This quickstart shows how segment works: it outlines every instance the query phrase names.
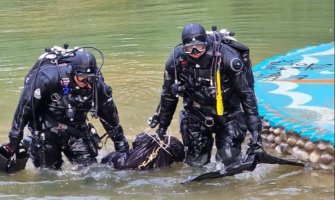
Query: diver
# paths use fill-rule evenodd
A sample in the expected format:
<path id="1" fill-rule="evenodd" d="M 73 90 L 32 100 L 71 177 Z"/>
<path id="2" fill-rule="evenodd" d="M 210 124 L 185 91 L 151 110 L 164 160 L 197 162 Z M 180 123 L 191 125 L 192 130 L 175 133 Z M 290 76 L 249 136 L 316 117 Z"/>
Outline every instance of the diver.
<path id="1" fill-rule="evenodd" d="M 88 112 L 95 118 L 99 118 L 109 137 L 113 140 L 114 144 L 115 150 L 121 152 L 128 150 L 129 146 L 120 123 L 117 108 L 113 99 L 111 87 L 106 84 L 102 75 L 100 69 L 97 65 L 95 56 L 85 48 L 80 48 L 68 49 L 68 45 L 64 45 L 64 48 L 60 47 L 47 48 L 45 53 L 41 55 L 26 77 L 23 90 L 15 112 L 11 128 L 9 132 L 9 143 L 2 146 L 7 152 L 14 156 L 18 151 L 21 145 L 22 139 L 24 144 L 29 150 L 29 154 L 35 167 L 44 167 L 52 169 L 60 169 L 63 162 L 62 157 L 62 153 L 66 156 L 71 163 L 81 166 L 87 166 L 97 162 L 98 151 L 101 147 L 101 137 L 97 134 L 96 130 L 88 120 Z M 23 132 L 26 125 L 32 134 L 30 136 L 23 138 L 24 134 Z M 103 56 L 97 48 L 91 47 L 96 50 Z"/>
<path id="2" fill-rule="evenodd" d="M 251 71 L 251 63 L 248 56 L 243 55 L 224 40 L 221 33 L 214 28 L 210 35 L 205 30 L 200 24 L 190 23 L 184 27 L 181 35 L 182 43 L 175 47 L 165 65 L 164 77 L 160 101 L 155 114 L 149 121 L 149 125 L 152 129 L 159 125 L 156 132 L 161 138 L 165 135 L 173 117 L 178 101 L 179 96 L 183 96 L 183 109 L 180 114 L 180 130 L 186 153 L 185 163 L 196 166 L 202 166 L 210 162 L 211 154 L 214 142 L 213 134 L 215 134 L 215 144 L 217 148 L 216 156 L 216 161 L 227 166 L 241 159 L 242 155 L 241 150 L 241 145 L 244 141 L 248 129 L 251 134 L 251 140 L 249 145 L 256 148 L 261 146 L 261 137 L 260 133 L 262 126 L 260 118 L 258 114 L 258 109 L 253 86 L 253 77 Z"/>

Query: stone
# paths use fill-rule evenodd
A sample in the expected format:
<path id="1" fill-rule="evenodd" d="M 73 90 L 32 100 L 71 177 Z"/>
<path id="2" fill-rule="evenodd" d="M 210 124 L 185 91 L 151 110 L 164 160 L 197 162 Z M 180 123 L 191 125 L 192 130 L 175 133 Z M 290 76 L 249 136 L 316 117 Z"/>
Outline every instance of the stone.
<path id="1" fill-rule="evenodd" d="M 304 149 L 307 151 L 313 151 L 316 147 L 316 145 L 311 141 L 307 141 L 304 146 Z"/>
<path id="2" fill-rule="evenodd" d="M 294 148 L 293 146 L 292 152 L 293 156 L 300 160 L 305 161 L 305 162 L 309 160 L 309 154 L 305 151 L 298 148 L 300 147 L 295 146 Z"/>
<path id="3" fill-rule="evenodd" d="M 267 138 L 267 141 L 272 143 L 274 140 L 275 136 L 273 134 L 269 134 Z"/>
<path id="4" fill-rule="evenodd" d="M 287 141 L 288 137 L 288 136 L 284 130 L 283 130 L 280 135 L 282 140 L 283 141 Z"/>
<path id="5" fill-rule="evenodd" d="M 334 165 L 332 164 L 327 164 L 329 165 L 321 163 L 320 164 L 320 168 L 324 170 L 332 170 L 330 171 L 334 170 Z"/>
<path id="6" fill-rule="evenodd" d="M 316 150 L 312 152 L 309 156 L 309 160 L 314 163 L 316 163 L 320 162 L 320 153 Z"/>
<path id="7" fill-rule="evenodd" d="M 281 140 L 282 141 L 280 136 L 276 136 L 274 139 L 275 144 L 279 144 L 277 145 L 281 144 Z"/>
<path id="8" fill-rule="evenodd" d="M 285 154 L 289 154 L 292 152 L 290 151 L 291 149 L 288 144 L 283 142 L 283 143 L 280 144 L 281 148 L 281 151 Z"/>
<path id="9" fill-rule="evenodd" d="M 297 146 L 301 148 L 304 148 L 305 144 L 305 141 L 302 139 L 298 139 L 296 143 Z"/>
<path id="10" fill-rule="evenodd" d="M 330 164 L 334 159 L 333 155 L 331 155 L 327 153 L 322 153 L 321 156 L 321 161 L 326 164 Z"/>
<path id="11" fill-rule="evenodd" d="M 314 163 L 313 165 L 313 169 L 316 170 L 320 170 L 321 169 L 320 164 L 321 163 Z"/>
<path id="12" fill-rule="evenodd" d="M 279 154 L 283 154 L 282 149 L 280 145 L 278 145 L 275 147 L 275 151 Z"/>
<path id="13" fill-rule="evenodd" d="M 291 145 L 289 146 L 294 146 L 296 143 L 296 138 L 293 136 L 292 136 L 288 138 L 286 142 L 287 142 L 287 144 Z"/>
<path id="14" fill-rule="evenodd" d="M 261 132 L 262 135 L 266 135 L 270 134 L 269 130 L 267 129 L 262 129 Z"/>
<path id="15" fill-rule="evenodd" d="M 330 154 L 330 155 L 334 155 L 335 151 L 334 147 L 331 145 L 327 145 L 326 150 L 326 152 Z"/>
<path id="16" fill-rule="evenodd" d="M 262 134 L 261 136 L 262 140 L 267 140 L 268 135 Z"/>

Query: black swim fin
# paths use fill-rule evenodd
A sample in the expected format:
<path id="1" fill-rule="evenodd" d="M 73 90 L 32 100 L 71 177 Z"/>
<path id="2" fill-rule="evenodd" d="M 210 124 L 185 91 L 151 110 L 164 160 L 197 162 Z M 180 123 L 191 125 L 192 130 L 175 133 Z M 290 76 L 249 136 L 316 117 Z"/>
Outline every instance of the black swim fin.
<path id="1" fill-rule="evenodd" d="M 228 176 L 232 176 L 236 174 L 242 173 L 246 171 L 253 171 L 259 163 L 274 164 L 278 164 L 282 165 L 283 164 L 297 166 L 305 166 L 305 164 L 292 161 L 279 158 L 270 155 L 266 153 L 264 149 L 262 149 L 262 152 L 255 152 L 253 148 L 250 147 L 247 151 L 247 153 L 246 157 L 242 161 L 238 161 L 224 168 L 223 170 L 211 172 L 199 175 L 200 176 L 191 177 L 186 180 L 182 182 L 182 184 L 186 184 L 195 181 L 200 181 L 204 180 L 224 177 Z"/>

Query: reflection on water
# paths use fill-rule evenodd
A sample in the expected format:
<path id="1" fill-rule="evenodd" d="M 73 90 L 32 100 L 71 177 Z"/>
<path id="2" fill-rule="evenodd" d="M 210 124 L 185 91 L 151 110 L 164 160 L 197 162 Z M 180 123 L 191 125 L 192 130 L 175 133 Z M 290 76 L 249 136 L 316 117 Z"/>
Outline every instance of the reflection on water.
<path id="1" fill-rule="evenodd" d="M 189 2 L 178 0 L 109 1 L 105 0 L 86 1 L 74 0 L 70 2 L 65 0 L 53 1 L 28 0 L 20 1 L 2 0 L 0 10 L 0 143 L 7 141 L 7 136 L 13 114 L 22 86 L 24 76 L 44 48 L 68 42 L 72 46 L 94 46 L 102 50 L 105 56 L 104 75 L 107 81 L 113 88 L 113 94 L 119 110 L 121 120 L 129 140 L 133 140 L 136 134 L 147 129 L 146 121 L 155 111 L 161 88 L 164 64 L 174 46 L 180 42 L 180 31 L 187 22 L 194 21 L 201 23 L 208 29 L 213 25 L 235 31 L 237 39 L 250 46 L 252 59 L 255 64 L 275 54 L 281 54 L 293 49 L 333 41 L 334 37 L 334 4 L 332 0 L 315 1 L 311 0 L 281 1 L 271 0 L 267 1 L 257 0 L 244 1 L 222 0 L 195 1 Z M 182 164 L 158 170 L 140 172 L 134 171 L 116 171 L 103 166 L 96 166 L 79 172 L 71 170 L 72 166 L 68 164 L 64 171 L 56 172 L 35 170 L 30 164 L 25 171 L 12 175 L 0 174 L 0 199 L 81 199 L 85 196 L 89 199 L 120 199 L 125 197 L 131 199 L 245 199 L 334 199 L 334 185 L 333 174 L 324 172 L 293 167 L 262 165 L 253 172 L 217 180 L 181 185 L 180 182 L 189 176 L 199 174 L 204 169 L 194 169 Z M 178 133 L 178 113 L 176 113 L 170 131 L 174 135 L 180 137 Z M 107 151 L 113 146 L 108 142 Z M 102 133 L 101 126 L 96 123 Z"/>

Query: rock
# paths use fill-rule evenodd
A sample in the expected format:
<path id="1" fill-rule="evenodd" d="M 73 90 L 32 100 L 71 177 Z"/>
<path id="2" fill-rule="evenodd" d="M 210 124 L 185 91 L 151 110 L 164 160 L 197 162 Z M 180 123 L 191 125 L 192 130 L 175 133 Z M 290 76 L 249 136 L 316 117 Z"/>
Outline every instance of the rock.
<path id="1" fill-rule="evenodd" d="M 280 143 L 281 145 L 281 141 L 282 141 L 280 136 L 276 136 L 274 139 L 274 142 L 279 145 Z"/>
<path id="2" fill-rule="evenodd" d="M 326 150 L 327 146 L 325 143 L 321 142 L 317 145 L 318 150 L 322 151 Z"/>
<path id="3" fill-rule="evenodd" d="M 287 141 L 288 137 L 289 136 L 285 133 L 287 132 L 283 130 L 280 135 L 282 140 L 283 141 Z"/>
<path id="4" fill-rule="evenodd" d="M 307 151 L 313 151 L 315 149 L 316 145 L 311 141 L 307 141 L 304 146 L 304 149 Z"/>
<path id="5" fill-rule="evenodd" d="M 273 134 L 269 134 L 267 138 L 267 141 L 272 143 L 274 140 L 275 136 Z"/>
<path id="6" fill-rule="evenodd" d="M 264 134 L 267 135 L 270 133 L 268 129 L 262 129 L 261 134 L 264 135 Z"/>
<path id="7" fill-rule="evenodd" d="M 321 156 L 321 161 L 326 164 L 330 164 L 334 159 L 333 155 L 331 155 L 327 153 L 322 153 Z"/>
<path id="8" fill-rule="evenodd" d="M 282 152 L 286 154 L 288 154 L 292 153 L 291 149 L 287 143 L 282 143 L 280 144 Z"/>
<path id="9" fill-rule="evenodd" d="M 321 163 L 314 163 L 313 165 L 313 169 L 316 170 L 320 170 L 321 169 L 320 164 Z"/>
<path id="10" fill-rule="evenodd" d="M 273 133 L 275 129 L 276 128 L 270 127 L 269 130 L 270 133 Z"/>
<path id="11" fill-rule="evenodd" d="M 282 152 L 283 154 L 282 149 L 280 145 L 278 145 L 275 147 L 275 151 L 279 154 L 282 154 Z"/>
<path id="12" fill-rule="evenodd" d="M 296 143 L 296 138 L 293 136 L 292 136 L 288 138 L 286 142 L 287 142 L 287 144 L 291 145 L 289 146 L 294 146 Z"/>
<path id="13" fill-rule="evenodd" d="M 295 156 L 298 154 L 299 150 L 300 149 L 296 146 L 295 145 L 292 149 L 292 155 L 297 158 L 299 157 Z"/>
<path id="14" fill-rule="evenodd" d="M 309 156 L 309 160 L 314 163 L 318 163 L 320 160 L 320 153 L 316 150 L 312 152 Z"/>
<path id="15" fill-rule="evenodd" d="M 305 144 L 305 141 L 302 139 L 298 139 L 298 141 L 296 143 L 297 146 L 301 148 L 304 148 Z"/>
<path id="16" fill-rule="evenodd" d="M 335 151 L 334 147 L 331 145 L 327 145 L 326 150 L 326 152 L 330 154 L 330 155 L 334 155 Z"/>
<path id="17" fill-rule="evenodd" d="M 320 164 L 320 168 L 324 170 L 329 170 L 333 171 L 334 169 L 334 165 L 332 164 L 327 164 L 329 165 L 321 163 Z"/>
<path id="18" fill-rule="evenodd" d="M 273 131 L 275 135 L 280 135 L 280 134 L 282 130 L 281 128 L 275 128 L 277 129 L 273 129 L 275 130 Z"/>

